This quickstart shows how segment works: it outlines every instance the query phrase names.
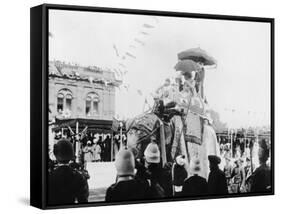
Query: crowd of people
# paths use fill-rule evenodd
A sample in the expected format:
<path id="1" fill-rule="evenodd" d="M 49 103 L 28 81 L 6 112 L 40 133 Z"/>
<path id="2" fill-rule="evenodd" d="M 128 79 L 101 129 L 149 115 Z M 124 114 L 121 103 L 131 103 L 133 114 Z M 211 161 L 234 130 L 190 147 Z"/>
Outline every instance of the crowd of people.
<path id="1" fill-rule="evenodd" d="M 260 139 L 258 144 L 258 139 L 252 140 L 245 144 L 235 144 L 233 149 L 231 152 L 231 146 L 227 144 L 221 144 L 221 152 L 222 162 L 219 167 L 224 171 L 227 179 L 228 189 L 228 193 L 239 193 L 248 192 L 250 188 L 252 175 L 255 170 L 262 165 L 259 157 L 260 155 L 259 153 L 262 148 L 266 153 L 267 158 L 265 164 L 267 166 L 270 168 L 270 146 L 267 139 Z"/>
<path id="2" fill-rule="evenodd" d="M 147 146 L 145 150 L 143 159 L 136 159 L 131 150 L 124 148 L 120 149 L 115 158 L 115 165 L 117 173 L 115 183 L 107 188 L 105 196 L 105 201 L 110 202 L 116 202 L 136 200 L 145 200 L 178 197 L 196 197 L 205 196 L 224 195 L 232 193 L 242 193 L 246 192 L 253 193 L 265 193 L 271 191 L 271 170 L 267 163 L 270 154 L 267 146 L 262 140 L 259 144 L 259 149 L 258 153 L 259 165 L 253 172 L 251 169 L 250 159 L 246 159 L 246 164 L 243 164 L 243 159 L 241 158 L 235 161 L 233 166 L 230 159 L 226 158 L 223 170 L 221 167 L 222 158 L 215 155 L 208 155 L 209 167 L 209 173 L 207 179 L 199 175 L 202 169 L 200 159 L 192 158 L 187 171 L 186 164 L 187 166 L 186 158 L 182 154 L 176 157 L 174 163 L 168 163 L 163 168 L 161 161 L 160 150 L 156 142 L 152 141 Z M 54 145 L 54 154 L 58 163 L 54 169 L 49 172 L 48 182 L 48 198 L 50 205 L 80 203 L 84 203 L 88 201 L 89 189 L 86 176 L 77 167 L 73 167 L 73 161 L 74 153 L 72 144 L 67 139 L 63 139 Z"/>
<path id="3" fill-rule="evenodd" d="M 82 137 L 80 137 L 81 147 L 81 158 L 83 163 L 94 162 L 108 162 L 113 160 L 116 154 L 119 150 L 122 145 L 126 144 L 126 136 L 123 134 L 121 143 L 121 138 L 119 133 L 109 133 L 105 134 L 101 133 L 88 132 Z M 54 144 L 62 139 L 67 139 L 74 145 L 77 140 L 76 137 L 69 132 L 65 132 L 63 133 L 60 131 L 55 134 L 53 141 Z M 53 148 L 49 148 L 49 154 L 51 159 L 55 161 L 55 157 L 53 154 Z M 54 145 L 52 144 L 49 146 L 51 147 Z"/>
<path id="4" fill-rule="evenodd" d="M 111 161 L 117 152 L 119 149 L 120 151 L 121 144 L 125 144 L 126 140 L 126 138 L 124 134 L 122 137 L 122 143 L 121 140 L 120 134 L 113 134 L 115 135 L 109 134 L 104 135 L 100 134 L 94 134 L 93 137 L 88 137 L 90 136 L 85 137 L 82 142 L 82 152 L 83 162 L 87 163 L 90 162 L 106 162 Z"/>

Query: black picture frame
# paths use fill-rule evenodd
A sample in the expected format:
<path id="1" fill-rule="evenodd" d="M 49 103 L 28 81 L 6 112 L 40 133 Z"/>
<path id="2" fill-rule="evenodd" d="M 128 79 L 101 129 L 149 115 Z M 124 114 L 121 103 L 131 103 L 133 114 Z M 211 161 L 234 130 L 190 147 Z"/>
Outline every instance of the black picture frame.
<path id="1" fill-rule="evenodd" d="M 165 202 L 188 200 L 209 199 L 240 197 L 267 195 L 274 195 L 274 189 L 274 131 L 275 113 L 274 106 L 275 100 L 274 93 L 275 95 L 274 84 L 275 80 L 274 75 L 274 18 L 269 18 L 219 15 L 203 14 L 180 12 L 157 11 L 126 9 L 81 6 L 67 5 L 43 4 L 30 9 L 30 48 L 31 52 L 30 59 L 30 95 L 31 99 L 30 106 L 30 183 L 30 204 L 38 208 L 45 209 L 64 208 L 85 207 L 111 205 L 130 204 L 144 203 Z M 169 17 L 180 17 L 205 19 L 226 20 L 269 23 L 271 32 L 270 40 L 271 48 L 271 78 L 271 128 L 272 156 L 271 160 L 272 174 L 272 192 L 266 193 L 249 193 L 225 195 L 213 196 L 209 195 L 204 197 L 188 198 L 179 198 L 161 199 L 145 201 L 131 201 L 111 203 L 105 202 L 95 202 L 83 204 L 48 206 L 46 199 L 47 189 L 47 173 L 48 164 L 47 162 L 48 140 L 48 76 L 48 13 L 49 9 L 65 10 L 99 12 L 125 14 L 166 16 Z"/>

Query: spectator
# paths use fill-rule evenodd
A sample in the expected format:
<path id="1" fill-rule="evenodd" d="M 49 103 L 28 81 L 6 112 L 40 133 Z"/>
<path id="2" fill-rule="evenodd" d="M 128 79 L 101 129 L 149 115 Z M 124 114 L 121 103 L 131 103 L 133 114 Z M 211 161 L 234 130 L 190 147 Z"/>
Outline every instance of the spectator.
<path id="1" fill-rule="evenodd" d="M 181 195 L 184 196 L 199 196 L 206 195 L 208 192 L 208 185 L 206 179 L 198 175 L 200 173 L 201 169 L 201 164 L 199 159 L 196 159 L 192 160 L 190 168 L 191 170 L 192 176 L 185 180 L 184 183 L 182 193 Z"/>
<path id="2" fill-rule="evenodd" d="M 245 173 L 244 169 L 242 165 L 243 165 L 243 159 L 240 158 L 233 163 L 235 163 L 235 167 L 233 168 L 231 178 L 232 176 L 233 182 L 233 187 L 234 193 L 237 193 L 244 192 L 245 186 Z"/>
<path id="3" fill-rule="evenodd" d="M 133 153 L 128 150 L 120 150 L 117 154 L 116 156 L 115 165 L 117 172 L 117 178 L 116 183 L 112 185 L 107 189 L 106 194 L 105 200 L 108 202 L 116 201 L 120 201 L 139 200 L 143 200 L 147 198 L 148 186 L 147 184 L 138 180 L 134 178 L 135 163 Z"/>
<path id="4" fill-rule="evenodd" d="M 226 179 L 224 172 L 219 169 L 218 165 L 220 164 L 221 160 L 218 156 L 214 155 L 210 155 L 208 156 L 210 171 L 208 179 L 208 193 L 212 195 L 223 195 L 228 193 L 228 191 Z"/>
<path id="5" fill-rule="evenodd" d="M 227 155 L 225 158 L 225 163 L 224 170 L 223 170 L 225 174 L 227 181 L 228 186 L 230 183 L 232 172 L 232 166 L 230 162 L 231 161 L 229 157 Z"/>
<path id="6" fill-rule="evenodd" d="M 92 162 L 93 158 L 93 153 L 92 148 L 91 141 L 87 141 L 87 143 L 85 147 L 83 148 L 84 160 L 86 162 Z"/>
<path id="7" fill-rule="evenodd" d="M 186 161 L 184 156 L 182 155 L 180 155 L 176 157 L 176 160 L 173 166 L 173 178 L 174 194 L 175 196 L 179 196 L 181 194 L 184 181 L 187 177 L 187 172 L 185 168 L 185 165 Z"/>
<path id="8" fill-rule="evenodd" d="M 107 135 L 104 140 L 104 161 L 110 161 L 111 153 L 111 140 L 109 136 Z"/>
<path id="9" fill-rule="evenodd" d="M 246 160 L 246 164 L 244 168 L 245 172 L 245 180 L 246 180 L 250 177 L 252 173 L 252 169 L 251 162 L 250 158 L 247 157 Z"/>
<path id="10" fill-rule="evenodd" d="M 76 202 L 81 203 L 88 202 L 89 190 L 87 180 L 80 171 L 79 171 L 69 166 L 70 162 L 74 157 L 74 153 L 72 144 L 66 139 L 61 139 L 58 143 L 54 145 L 54 154 L 59 165 L 53 169 L 49 174 L 48 183 L 48 205 L 61 205 L 72 204 Z"/>
<path id="11" fill-rule="evenodd" d="M 269 157 L 269 149 L 267 144 L 265 140 L 263 140 L 259 143 L 258 156 L 258 157 L 260 165 L 253 173 L 250 178 L 250 192 L 261 193 L 267 192 L 271 192 L 271 170 L 269 166 L 266 163 Z"/>
<path id="12" fill-rule="evenodd" d="M 101 148 L 99 144 L 98 145 L 98 140 L 99 139 L 95 138 L 93 139 L 93 143 L 94 143 L 92 147 L 93 159 L 94 162 L 98 162 L 101 161 L 101 155 L 100 157 L 101 152 Z"/>
<path id="13" fill-rule="evenodd" d="M 104 157 L 105 146 L 104 143 L 103 139 L 103 135 L 99 135 L 98 142 L 97 143 L 100 147 L 100 161 L 102 161 L 103 162 L 105 158 Z"/>

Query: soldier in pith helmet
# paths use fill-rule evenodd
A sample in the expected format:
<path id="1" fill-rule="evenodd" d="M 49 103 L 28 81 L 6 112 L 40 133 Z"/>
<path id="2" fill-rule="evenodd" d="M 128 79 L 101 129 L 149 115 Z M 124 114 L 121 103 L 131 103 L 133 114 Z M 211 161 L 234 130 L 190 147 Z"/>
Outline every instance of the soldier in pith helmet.
<path id="1" fill-rule="evenodd" d="M 107 188 L 106 192 L 105 201 L 110 202 L 122 201 L 137 200 L 142 200 L 147 199 L 148 184 L 137 179 L 135 179 L 135 163 L 134 156 L 132 152 L 126 149 L 121 149 L 116 156 L 115 165 L 117 173 L 117 177 L 116 182 Z"/>
<path id="2" fill-rule="evenodd" d="M 59 205 L 72 204 L 77 202 L 80 203 L 88 202 L 89 190 L 87 180 L 83 174 L 76 169 L 70 166 L 70 162 L 74 159 L 74 153 L 72 144 L 66 139 L 61 139 L 58 143 L 54 145 L 54 154 L 58 163 L 54 170 L 49 173 L 48 180 L 48 205 Z"/>

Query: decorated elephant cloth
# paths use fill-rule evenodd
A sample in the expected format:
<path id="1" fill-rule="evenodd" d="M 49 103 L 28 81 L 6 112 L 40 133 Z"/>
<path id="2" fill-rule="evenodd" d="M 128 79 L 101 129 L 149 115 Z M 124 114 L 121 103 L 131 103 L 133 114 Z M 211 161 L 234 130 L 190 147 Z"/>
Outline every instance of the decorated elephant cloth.
<path id="1" fill-rule="evenodd" d="M 186 115 L 185 120 L 184 122 L 186 126 L 185 134 L 187 140 L 188 136 L 190 138 L 186 141 L 191 141 L 198 144 L 201 144 L 202 136 L 202 121 L 199 115 L 192 113 L 194 112 L 190 112 Z"/>
<path id="2" fill-rule="evenodd" d="M 137 158 L 142 158 L 143 156 L 144 151 L 146 147 L 150 141 L 151 137 L 155 138 L 157 143 L 158 141 L 159 143 L 159 133 L 160 121 L 158 117 L 154 114 L 152 113 L 148 113 L 140 115 L 126 122 L 127 136 L 127 146 L 135 151 L 135 156 L 136 154 Z"/>
<path id="3" fill-rule="evenodd" d="M 209 164 L 208 157 L 209 155 L 213 155 L 220 156 L 220 149 L 219 145 L 215 131 L 212 126 L 208 124 L 204 124 L 203 129 L 202 148 L 203 149 L 202 156 L 201 160 L 203 164 L 202 165 L 202 171 L 204 172 L 203 177 L 207 178 L 210 170 L 209 169 Z"/>
<path id="4" fill-rule="evenodd" d="M 183 130 L 183 124 L 182 119 L 180 116 L 176 115 L 171 119 L 170 124 L 170 126 L 173 133 L 173 139 L 171 138 L 172 143 L 171 148 L 171 153 L 170 151 L 171 157 L 171 159 L 175 159 L 178 155 L 184 155 L 184 156 L 188 158 L 187 150 L 186 146 L 185 141 Z"/>
<path id="5" fill-rule="evenodd" d="M 215 155 L 219 156 L 220 152 L 215 131 L 214 131 L 213 127 L 208 124 L 203 124 L 202 118 L 198 115 L 190 113 L 190 117 L 188 117 L 184 120 L 179 116 L 174 116 L 171 121 L 171 126 L 174 133 L 174 137 L 172 143 L 171 152 L 171 156 L 175 157 L 180 154 L 187 156 L 187 161 L 186 168 L 189 173 L 187 174 L 191 175 L 189 167 L 189 164 L 192 159 L 199 159 L 201 164 L 201 170 L 198 174 L 203 177 L 207 179 L 208 178 L 209 168 L 208 155 Z M 183 133 L 183 127 L 185 124 L 187 129 L 185 133 Z"/>
<path id="6" fill-rule="evenodd" d="M 163 151 L 162 145 L 165 145 L 166 157 L 167 162 L 173 162 L 176 156 L 180 154 L 187 156 L 186 147 L 184 141 L 183 128 L 183 124 L 180 116 L 176 115 L 168 122 L 164 122 L 159 119 L 155 114 L 151 113 L 147 113 L 139 116 L 131 120 L 126 123 L 128 143 L 128 148 L 135 148 L 138 152 L 137 158 L 142 158 L 144 150 L 150 141 L 151 137 L 155 138 L 155 140 L 159 146 L 160 150 Z M 161 129 L 164 133 L 164 136 L 161 136 Z"/>

